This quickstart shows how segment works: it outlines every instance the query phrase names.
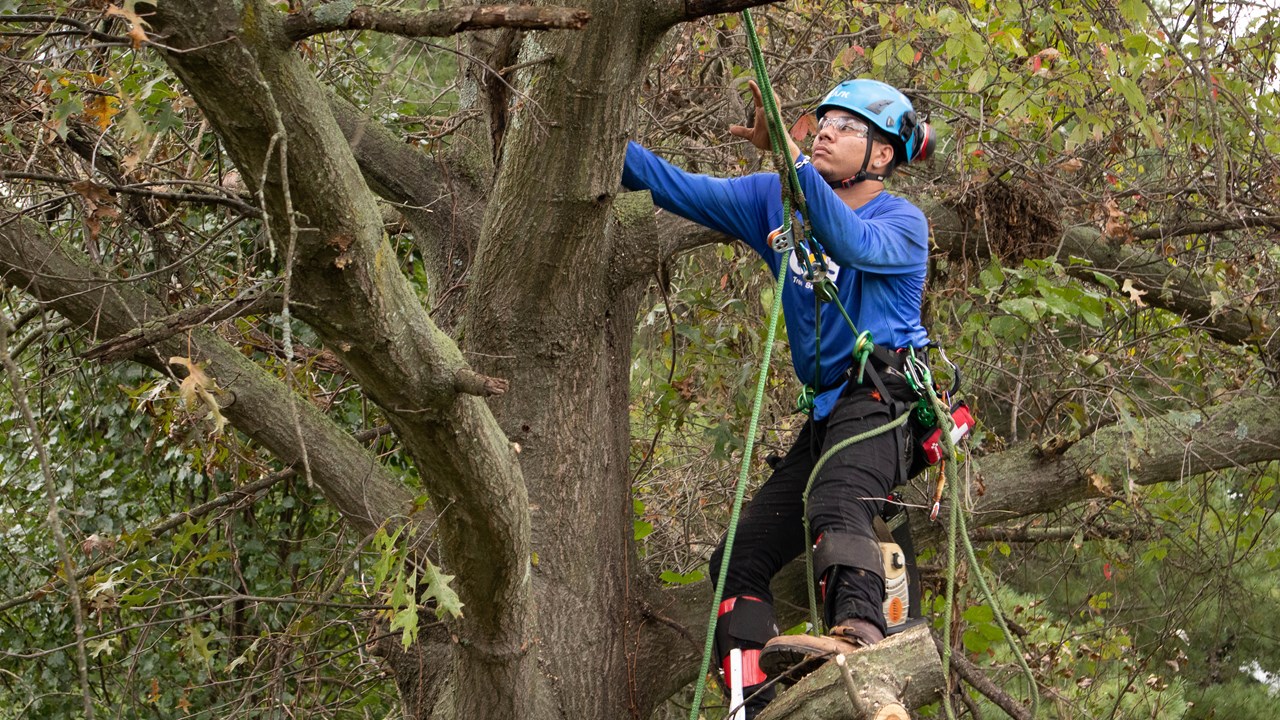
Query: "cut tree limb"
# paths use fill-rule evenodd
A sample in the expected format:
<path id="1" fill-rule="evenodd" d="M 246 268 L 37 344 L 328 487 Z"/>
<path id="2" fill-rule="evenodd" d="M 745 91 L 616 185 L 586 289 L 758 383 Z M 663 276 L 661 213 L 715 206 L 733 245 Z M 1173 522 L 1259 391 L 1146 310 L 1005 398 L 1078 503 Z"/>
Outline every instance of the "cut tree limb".
<path id="1" fill-rule="evenodd" d="M 409 11 L 359 5 L 339 0 L 290 14 L 285 21 L 285 34 L 295 42 L 320 33 L 344 30 L 366 30 L 410 37 L 445 37 L 472 30 L 499 28 L 515 28 L 528 30 L 581 29 L 590 21 L 590 13 L 582 9 L 562 7 L 539 7 L 520 5 L 500 5 L 461 7 L 424 11 Z"/>
<path id="2" fill-rule="evenodd" d="M 759 715 L 759 720 L 886 720 L 906 717 L 905 712 L 935 701 L 944 685 L 941 660 L 931 633 L 926 625 L 921 624 L 873 646 L 845 656 L 847 668 L 859 692 L 862 708 L 856 708 L 847 695 L 841 667 L 834 661 L 827 663 L 782 694 Z"/>

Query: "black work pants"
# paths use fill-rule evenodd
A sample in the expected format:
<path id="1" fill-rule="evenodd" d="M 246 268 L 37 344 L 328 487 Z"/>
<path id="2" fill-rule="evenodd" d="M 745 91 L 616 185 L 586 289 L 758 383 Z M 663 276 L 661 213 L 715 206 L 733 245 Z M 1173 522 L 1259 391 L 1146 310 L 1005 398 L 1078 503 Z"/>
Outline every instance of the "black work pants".
<path id="1" fill-rule="evenodd" d="M 771 603 L 770 581 L 781 568 L 804 551 L 805 539 L 803 494 L 813 468 L 824 452 L 839 442 L 891 421 L 890 405 L 877 397 L 869 383 L 855 385 L 852 380 L 828 417 L 821 421 L 807 421 L 792 447 L 744 509 L 737 528 L 723 596 L 751 595 Z M 896 428 L 843 449 L 824 464 L 810 491 L 807 510 L 812 541 L 824 533 L 853 534 L 876 539 L 872 520 L 882 512 L 885 499 L 900 478 L 900 464 L 910 465 L 911 439 Z M 884 632 L 884 582 L 874 574 L 846 574 L 826 592 L 826 615 L 832 627 L 854 617 L 870 621 Z M 906 383 L 899 375 L 881 372 L 888 391 L 901 399 L 911 396 Z M 723 539 L 710 560 L 711 578 L 718 578 L 724 550 Z"/>

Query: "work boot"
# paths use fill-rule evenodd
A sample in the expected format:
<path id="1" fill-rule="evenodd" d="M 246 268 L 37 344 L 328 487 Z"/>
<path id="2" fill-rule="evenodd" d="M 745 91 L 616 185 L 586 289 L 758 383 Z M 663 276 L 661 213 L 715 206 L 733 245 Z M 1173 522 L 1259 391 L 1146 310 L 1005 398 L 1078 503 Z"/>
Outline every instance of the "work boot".
<path id="1" fill-rule="evenodd" d="M 760 655 L 760 667 L 769 678 L 782 677 L 781 682 L 788 684 L 796 682 L 839 654 L 849 654 L 884 640 L 884 635 L 873 623 L 860 619 L 850 619 L 831 629 L 826 636 L 817 637 L 806 635 L 782 635 L 769 640 Z"/>

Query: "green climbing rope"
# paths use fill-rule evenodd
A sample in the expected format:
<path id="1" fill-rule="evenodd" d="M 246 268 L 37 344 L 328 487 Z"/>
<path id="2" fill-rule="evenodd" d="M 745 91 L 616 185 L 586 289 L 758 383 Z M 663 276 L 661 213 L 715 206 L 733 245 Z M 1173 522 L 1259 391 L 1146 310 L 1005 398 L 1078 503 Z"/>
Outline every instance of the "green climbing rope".
<path id="1" fill-rule="evenodd" d="M 944 604 L 947 621 L 947 636 L 943 645 L 943 678 L 949 678 L 952 652 L 953 611 L 957 561 L 957 547 L 963 547 L 972 577 L 976 580 L 984 598 L 989 605 L 1006 641 L 1027 681 L 1031 700 L 1030 717 L 1036 717 L 1039 703 L 1038 688 L 1033 674 L 1018 643 L 1014 637 L 987 581 L 968 535 L 967 524 L 961 508 L 962 502 L 957 474 L 957 451 L 951 437 L 954 424 L 948 407 L 938 396 L 931 383 L 924 388 L 938 420 L 947 461 L 943 470 L 946 475 L 949 507 L 948 538 L 948 557 Z M 948 720 L 956 720 L 950 692 L 943 692 L 944 706 Z"/>
<path id="2" fill-rule="evenodd" d="M 697 720 L 713 649 L 716 622 L 726 580 L 734 539 L 747 484 L 756 434 L 778 322 L 781 312 L 781 301 L 789 260 L 789 252 L 783 255 L 777 275 L 762 358 L 754 395 L 751 416 L 744 444 L 742 460 L 728 527 L 724 543 L 724 550 L 716 583 L 706 639 L 689 720 Z"/>

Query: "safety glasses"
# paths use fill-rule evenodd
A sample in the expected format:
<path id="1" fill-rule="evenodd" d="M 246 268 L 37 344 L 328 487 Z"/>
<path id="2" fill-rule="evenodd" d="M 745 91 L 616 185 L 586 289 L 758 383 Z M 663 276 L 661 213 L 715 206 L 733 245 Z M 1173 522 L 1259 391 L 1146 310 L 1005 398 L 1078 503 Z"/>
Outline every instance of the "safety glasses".
<path id="1" fill-rule="evenodd" d="M 839 134 L 850 135 L 861 138 L 866 138 L 869 133 L 869 127 L 865 122 L 855 117 L 825 115 L 817 121 L 819 131 L 829 127 Z"/>

